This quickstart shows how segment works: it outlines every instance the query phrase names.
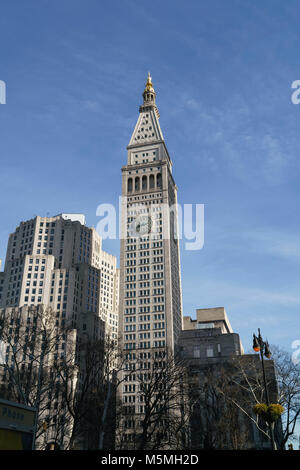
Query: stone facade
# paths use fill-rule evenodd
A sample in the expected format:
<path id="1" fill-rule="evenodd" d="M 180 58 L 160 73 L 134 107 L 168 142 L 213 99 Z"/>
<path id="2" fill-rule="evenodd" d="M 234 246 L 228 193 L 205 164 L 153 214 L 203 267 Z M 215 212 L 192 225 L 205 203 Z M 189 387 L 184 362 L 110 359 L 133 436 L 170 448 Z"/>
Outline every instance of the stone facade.
<path id="1" fill-rule="evenodd" d="M 139 117 L 127 149 L 127 165 L 122 168 L 122 207 L 120 261 L 120 297 L 119 320 L 121 346 L 128 358 L 127 368 L 134 367 L 129 363 L 142 360 L 150 364 L 154 355 L 166 350 L 173 352 L 180 335 L 182 327 L 182 309 L 179 242 L 175 235 L 177 228 L 177 188 L 172 175 L 172 163 L 162 133 L 159 122 L 159 113 L 155 102 L 156 96 L 149 74 L 143 96 L 143 104 L 140 108 Z M 138 393 L 138 384 L 132 376 L 124 383 L 120 398 L 125 404 L 130 403 L 133 415 L 137 416 L 143 411 L 142 398 Z M 128 420 L 128 429 L 132 428 L 132 420 Z M 168 211 L 173 205 L 173 211 Z"/>
<path id="2" fill-rule="evenodd" d="M 180 339 L 178 344 L 182 354 L 189 359 L 196 358 L 198 362 L 206 362 L 208 358 L 211 361 L 216 362 L 220 361 L 220 358 L 243 354 L 243 348 L 238 334 L 234 333 L 228 319 L 225 309 L 222 306 L 221 308 L 201 309 L 196 310 L 197 319 L 193 320 L 188 316 L 184 316 L 184 328 L 181 334 Z"/>
<path id="3" fill-rule="evenodd" d="M 118 333 L 119 272 L 116 258 L 102 250 L 102 239 L 93 228 L 86 227 L 84 215 L 80 214 L 61 214 L 54 217 L 38 217 L 20 224 L 9 238 L 4 272 L 0 273 L 0 316 L 9 322 L 11 332 L 8 345 L 2 345 L 1 354 L 6 365 L 4 375 L 0 374 L 0 383 L 5 389 L 9 371 L 15 370 L 16 366 L 14 354 L 14 339 L 21 340 L 18 326 L 20 322 L 26 325 L 25 346 L 31 342 L 31 337 L 35 335 L 33 318 L 43 316 L 43 312 L 51 314 L 51 319 L 59 337 L 66 327 L 72 330 L 72 349 L 66 350 L 68 342 L 64 340 L 56 344 L 51 361 L 56 361 L 67 357 L 68 363 L 73 361 L 78 372 L 78 378 L 72 379 L 71 393 L 80 388 L 86 372 L 85 344 L 103 339 L 107 333 L 116 342 Z M 51 427 L 42 435 L 43 439 L 38 441 L 38 446 L 42 446 L 45 439 L 49 442 L 59 442 L 63 448 L 72 429 L 70 416 L 66 420 L 68 431 L 64 425 L 58 435 L 58 426 Z M 49 401 L 48 408 L 43 413 L 44 420 L 56 415 L 64 402 L 58 399 Z M 28 356 L 24 356 L 23 362 L 26 370 L 31 365 Z M 84 449 L 87 444 L 82 438 L 78 445 Z"/>

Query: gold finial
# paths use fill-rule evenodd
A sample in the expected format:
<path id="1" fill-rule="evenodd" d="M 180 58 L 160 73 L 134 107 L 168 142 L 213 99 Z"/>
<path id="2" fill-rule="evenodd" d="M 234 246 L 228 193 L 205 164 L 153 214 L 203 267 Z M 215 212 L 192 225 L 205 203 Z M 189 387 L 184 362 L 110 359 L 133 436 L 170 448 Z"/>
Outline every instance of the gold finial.
<path id="1" fill-rule="evenodd" d="M 154 92 L 154 89 L 152 83 L 152 79 L 150 73 L 151 72 L 148 72 L 147 83 L 146 81 L 145 91 L 149 91 Z"/>

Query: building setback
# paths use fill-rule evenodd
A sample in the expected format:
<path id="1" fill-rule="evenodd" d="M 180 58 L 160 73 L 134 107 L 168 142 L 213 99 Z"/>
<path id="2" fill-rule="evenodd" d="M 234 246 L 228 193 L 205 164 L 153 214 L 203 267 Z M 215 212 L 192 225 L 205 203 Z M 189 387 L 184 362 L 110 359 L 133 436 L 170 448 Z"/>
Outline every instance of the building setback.
<path id="1" fill-rule="evenodd" d="M 229 357 L 233 355 L 240 355 L 244 353 L 243 347 L 238 334 L 234 333 L 231 326 L 225 310 L 222 306 L 218 308 L 200 309 L 196 309 L 196 319 L 192 320 L 190 316 L 184 316 L 183 322 L 184 326 L 180 337 L 179 346 L 184 355 L 190 358 L 197 358 L 199 362 L 206 363 L 208 358 L 212 361 L 218 362 L 222 358 Z"/>

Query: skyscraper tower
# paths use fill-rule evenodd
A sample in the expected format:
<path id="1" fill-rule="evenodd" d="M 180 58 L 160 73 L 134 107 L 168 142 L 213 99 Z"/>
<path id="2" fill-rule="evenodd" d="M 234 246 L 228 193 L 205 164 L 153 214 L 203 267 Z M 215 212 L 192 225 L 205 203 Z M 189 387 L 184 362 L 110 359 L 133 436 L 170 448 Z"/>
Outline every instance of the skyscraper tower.
<path id="1" fill-rule="evenodd" d="M 122 168 L 122 229 L 120 259 L 120 299 L 119 332 L 121 336 L 121 344 L 128 358 L 137 361 L 149 360 L 154 351 L 166 350 L 173 352 L 182 328 L 182 307 L 179 244 L 177 237 L 177 188 L 172 175 L 172 162 L 167 149 L 159 123 L 159 113 L 156 103 L 156 95 L 149 72 L 143 95 L 143 103 L 139 109 L 139 116 L 127 149 L 128 153 L 127 165 Z M 142 397 L 134 394 L 139 388 L 134 375 L 124 382 L 122 393 L 122 400 L 125 404 L 130 403 L 134 413 L 140 413 L 142 409 Z"/>

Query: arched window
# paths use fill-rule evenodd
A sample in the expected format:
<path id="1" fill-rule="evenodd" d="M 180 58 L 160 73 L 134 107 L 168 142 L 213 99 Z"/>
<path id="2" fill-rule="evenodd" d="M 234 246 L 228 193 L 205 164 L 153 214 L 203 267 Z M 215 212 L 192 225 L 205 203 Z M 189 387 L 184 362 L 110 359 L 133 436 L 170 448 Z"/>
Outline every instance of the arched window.
<path id="1" fill-rule="evenodd" d="M 127 190 L 128 192 L 132 192 L 133 186 L 132 182 L 132 178 L 128 178 L 127 186 Z"/>
<path id="2" fill-rule="evenodd" d="M 139 191 L 140 189 L 140 179 L 141 178 L 137 177 L 135 179 L 135 191 Z"/>
<path id="3" fill-rule="evenodd" d="M 158 173 L 157 176 L 157 188 L 161 188 L 162 186 L 162 177 L 161 173 Z"/>
<path id="4" fill-rule="evenodd" d="M 147 190 L 147 177 L 145 174 L 142 178 L 142 190 Z"/>
<path id="5" fill-rule="evenodd" d="M 150 175 L 149 182 L 150 189 L 154 189 L 155 188 L 154 175 Z"/>

